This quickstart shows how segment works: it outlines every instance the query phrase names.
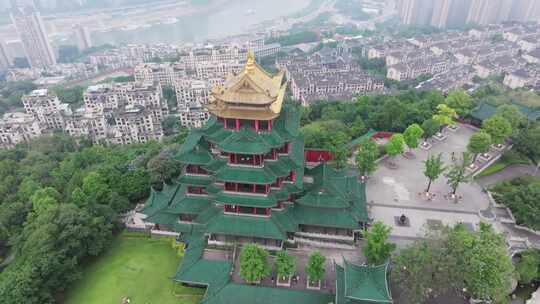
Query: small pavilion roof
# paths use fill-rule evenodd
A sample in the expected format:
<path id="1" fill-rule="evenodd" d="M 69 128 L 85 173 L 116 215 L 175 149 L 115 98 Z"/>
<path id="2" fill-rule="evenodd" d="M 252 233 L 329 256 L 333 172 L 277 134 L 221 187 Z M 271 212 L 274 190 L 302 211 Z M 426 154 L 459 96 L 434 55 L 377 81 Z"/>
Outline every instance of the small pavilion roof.
<path id="1" fill-rule="evenodd" d="M 357 265 L 345 260 L 343 266 L 335 264 L 336 274 L 336 304 L 372 303 L 393 303 L 387 279 L 388 263 L 377 266 Z"/>

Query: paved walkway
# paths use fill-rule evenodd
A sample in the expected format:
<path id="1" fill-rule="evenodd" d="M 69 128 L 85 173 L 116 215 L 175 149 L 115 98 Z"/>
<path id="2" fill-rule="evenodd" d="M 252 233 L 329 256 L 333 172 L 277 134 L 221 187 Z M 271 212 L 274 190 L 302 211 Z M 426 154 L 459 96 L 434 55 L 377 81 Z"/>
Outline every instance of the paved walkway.
<path id="1" fill-rule="evenodd" d="M 507 167 L 501 171 L 495 173 L 488 176 L 481 177 L 476 179 L 477 182 L 483 186 L 486 187 L 490 186 L 499 182 L 504 181 L 510 180 L 515 178 L 527 175 L 533 175 L 536 168 L 532 165 L 523 165 L 517 164 L 515 165 L 511 165 Z"/>

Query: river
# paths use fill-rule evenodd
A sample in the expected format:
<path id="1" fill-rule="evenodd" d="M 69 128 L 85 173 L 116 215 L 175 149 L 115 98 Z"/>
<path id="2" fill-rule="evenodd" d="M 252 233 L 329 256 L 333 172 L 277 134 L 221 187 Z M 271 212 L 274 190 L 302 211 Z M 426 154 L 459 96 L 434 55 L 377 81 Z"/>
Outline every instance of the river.
<path id="1" fill-rule="evenodd" d="M 309 5 L 310 0 L 230 0 L 227 4 L 203 13 L 197 13 L 187 16 L 178 17 L 176 23 L 170 24 L 160 24 L 127 30 L 120 29 L 107 32 L 96 32 L 92 34 L 93 45 L 99 45 L 107 43 L 113 44 L 136 43 L 141 44 L 199 42 L 205 40 L 245 33 L 252 26 L 265 21 L 289 15 L 299 11 Z"/>

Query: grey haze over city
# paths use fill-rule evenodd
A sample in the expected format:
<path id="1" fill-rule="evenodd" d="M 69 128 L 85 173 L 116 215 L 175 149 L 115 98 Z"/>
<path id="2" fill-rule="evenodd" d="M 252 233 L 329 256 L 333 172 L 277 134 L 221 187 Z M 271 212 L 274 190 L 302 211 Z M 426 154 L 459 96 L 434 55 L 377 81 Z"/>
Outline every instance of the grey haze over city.
<path id="1" fill-rule="evenodd" d="M 0 304 L 390 304 L 540 304 L 540 0 L 0 0 L 0 261 Z"/>

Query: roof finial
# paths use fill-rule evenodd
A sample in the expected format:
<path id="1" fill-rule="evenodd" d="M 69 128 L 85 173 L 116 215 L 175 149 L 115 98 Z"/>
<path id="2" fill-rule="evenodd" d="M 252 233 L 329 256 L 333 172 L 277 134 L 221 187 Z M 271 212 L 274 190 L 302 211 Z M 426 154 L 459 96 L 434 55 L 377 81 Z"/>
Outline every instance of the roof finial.
<path id="1" fill-rule="evenodd" d="M 255 66 L 256 61 L 255 60 L 255 56 L 254 52 L 250 49 L 247 54 L 247 62 L 245 68 L 245 72 L 246 74 L 253 70 Z"/>

